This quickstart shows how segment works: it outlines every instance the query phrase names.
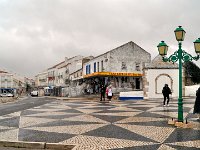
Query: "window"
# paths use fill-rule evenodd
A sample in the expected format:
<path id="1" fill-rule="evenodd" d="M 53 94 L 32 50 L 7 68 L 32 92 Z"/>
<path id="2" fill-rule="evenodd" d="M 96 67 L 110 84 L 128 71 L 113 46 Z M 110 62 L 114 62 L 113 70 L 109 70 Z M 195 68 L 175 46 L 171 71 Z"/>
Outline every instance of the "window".
<path id="1" fill-rule="evenodd" d="M 90 74 L 91 70 L 91 68 L 89 64 L 88 66 L 88 74 Z"/>
<path id="2" fill-rule="evenodd" d="M 96 61 L 94 64 L 94 72 L 96 72 Z"/>
<path id="3" fill-rule="evenodd" d="M 124 70 L 122 69 L 127 69 L 126 63 L 124 62 L 122 62 L 122 63 L 121 69 Z"/>
<path id="4" fill-rule="evenodd" d="M 103 59 L 101 62 L 101 71 L 103 72 L 104 71 L 103 64 Z"/>
<path id="5" fill-rule="evenodd" d="M 11 76 L 7 76 L 7 81 L 11 81 Z"/>
<path id="6" fill-rule="evenodd" d="M 2 84 L 1 82 L 1 87 L 4 88 L 6 87 L 4 86 L 6 86 L 4 82 Z"/>
<path id="7" fill-rule="evenodd" d="M 140 71 L 140 63 L 136 63 L 136 68 L 135 66 L 136 70 L 136 71 Z"/>
<path id="8" fill-rule="evenodd" d="M 91 71 L 89 70 L 91 69 L 90 66 L 91 65 L 86 65 L 86 76 L 88 73 L 89 75 Z"/>
<path id="9" fill-rule="evenodd" d="M 9 81 L 7 84 L 7 88 L 11 88 L 11 83 Z"/>
<path id="10" fill-rule="evenodd" d="M 99 62 L 97 62 L 97 72 L 99 72 Z"/>
<path id="11" fill-rule="evenodd" d="M 88 65 L 86 65 L 86 76 L 88 73 Z"/>
<path id="12" fill-rule="evenodd" d="M 3 76 L 1 77 L 1 81 L 3 81 L 7 78 L 4 76 Z"/>

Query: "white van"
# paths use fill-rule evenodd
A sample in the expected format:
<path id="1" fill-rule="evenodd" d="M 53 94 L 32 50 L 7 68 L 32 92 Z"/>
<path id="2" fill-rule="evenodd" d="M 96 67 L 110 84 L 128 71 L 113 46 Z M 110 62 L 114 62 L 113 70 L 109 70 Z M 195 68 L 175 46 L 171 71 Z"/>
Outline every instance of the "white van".
<path id="1" fill-rule="evenodd" d="M 32 91 L 31 94 L 31 96 L 38 96 L 38 91 Z"/>

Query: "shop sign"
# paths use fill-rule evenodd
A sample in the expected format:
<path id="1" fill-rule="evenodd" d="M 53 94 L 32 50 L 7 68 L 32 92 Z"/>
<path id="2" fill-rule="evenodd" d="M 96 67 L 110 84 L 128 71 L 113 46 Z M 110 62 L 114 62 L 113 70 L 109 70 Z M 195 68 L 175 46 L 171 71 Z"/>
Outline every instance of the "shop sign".
<path id="1" fill-rule="evenodd" d="M 121 72 L 96 72 L 91 74 L 85 75 L 84 74 L 84 78 L 95 76 L 128 76 L 132 77 L 139 76 L 137 77 L 144 75 L 140 73 L 135 73 Z"/>

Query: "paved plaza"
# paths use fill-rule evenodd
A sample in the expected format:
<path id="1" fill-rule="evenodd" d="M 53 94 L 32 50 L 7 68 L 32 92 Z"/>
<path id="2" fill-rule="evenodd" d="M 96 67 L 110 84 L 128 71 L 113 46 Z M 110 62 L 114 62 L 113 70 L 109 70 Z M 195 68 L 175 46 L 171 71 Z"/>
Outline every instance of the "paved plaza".
<path id="1" fill-rule="evenodd" d="M 0 116 L 0 139 L 10 141 L 25 141 L 46 142 L 72 144 L 76 145 L 75 150 L 92 150 L 115 149 L 119 150 L 124 149 L 132 150 L 143 149 L 173 150 L 176 149 L 186 150 L 191 149 L 200 149 L 200 122 L 197 121 L 197 117 L 192 114 L 193 109 L 194 99 L 184 99 L 184 117 L 187 117 L 189 122 L 193 122 L 195 126 L 193 129 L 183 129 L 168 125 L 166 121 L 170 118 L 177 118 L 177 99 L 172 100 L 169 107 L 163 107 L 162 103 L 162 99 L 148 100 L 115 101 L 108 103 L 101 103 L 97 101 L 80 101 L 82 100 L 64 101 L 56 99 L 45 104 L 20 111 Z"/>

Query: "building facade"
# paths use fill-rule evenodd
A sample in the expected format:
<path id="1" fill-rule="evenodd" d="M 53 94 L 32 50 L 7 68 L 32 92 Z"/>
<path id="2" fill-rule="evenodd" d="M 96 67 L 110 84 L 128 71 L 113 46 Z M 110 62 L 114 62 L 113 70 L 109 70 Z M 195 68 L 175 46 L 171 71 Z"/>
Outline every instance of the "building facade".
<path id="1" fill-rule="evenodd" d="M 151 57 L 150 53 L 149 53 L 133 42 L 132 41 L 105 53 L 94 58 L 87 62 L 83 64 L 83 77 L 88 84 L 90 85 L 89 87 L 92 92 L 90 93 L 95 93 L 99 92 L 100 83 L 101 84 L 105 84 L 107 85 L 112 84 L 114 93 L 115 92 L 134 90 L 142 90 L 142 81 L 143 71 L 142 71 L 145 64 L 145 63 L 149 63 L 151 61 Z"/>
<path id="2" fill-rule="evenodd" d="M 11 93 L 15 95 L 18 94 L 18 95 L 22 95 L 26 93 L 27 91 L 26 87 L 27 83 L 31 83 L 30 85 L 31 87 L 34 80 L 25 77 L 17 74 L 15 73 L 11 73 L 4 71 L 0 71 L 0 93 Z"/>
<path id="3" fill-rule="evenodd" d="M 1 71 L 0 74 L 0 88 L 14 88 L 14 86 L 13 75 L 7 72 Z"/>
<path id="4" fill-rule="evenodd" d="M 162 90 L 164 85 L 167 83 L 170 88 L 172 92 L 172 96 L 174 97 L 178 97 L 178 89 L 179 85 L 178 80 L 179 82 L 178 76 L 179 78 L 179 73 L 178 64 L 176 63 L 173 64 L 172 62 L 163 62 L 162 57 L 159 55 L 153 59 L 151 63 L 150 63 L 144 68 L 143 85 L 144 98 L 148 99 L 151 98 L 161 98 L 163 97 Z M 185 94 L 185 89 L 184 74 L 182 74 L 183 76 L 183 82 L 182 80 L 183 88 L 183 97 Z"/>
<path id="5" fill-rule="evenodd" d="M 48 73 L 46 69 L 45 71 L 41 72 L 35 76 L 35 86 L 39 88 L 47 87 L 48 85 L 47 78 L 48 80 Z"/>
<path id="6" fill-rule="evenodd" d="M 59 68 L 65 65 L 65 61 L 63 61 L 57 64 L 52 67 L 48 68 L 47 72 L 48 74 L 48 78 L 47 79 L 48 85 L 49 87 L 53 87 L 57 86 L 58 76 L 58 68 Z"/>

